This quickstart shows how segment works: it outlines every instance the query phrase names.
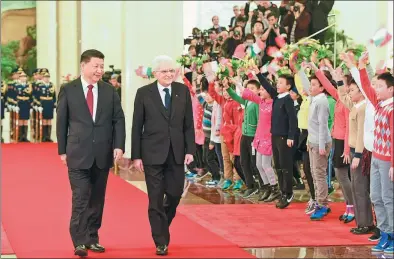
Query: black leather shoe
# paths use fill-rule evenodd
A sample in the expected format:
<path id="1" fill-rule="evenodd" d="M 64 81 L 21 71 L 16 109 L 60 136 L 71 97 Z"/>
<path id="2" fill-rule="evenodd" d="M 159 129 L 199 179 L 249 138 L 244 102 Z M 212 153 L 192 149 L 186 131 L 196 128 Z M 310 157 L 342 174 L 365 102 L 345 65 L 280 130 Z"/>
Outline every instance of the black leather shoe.
<path id="1" fill-rule="evenodd" d="M 100 253 L 101 253 L 105 252 L 105 248 L 99 244 L 98 243 L 96 244 L 88 245 L 87 248 L 93 252 Z"/>
<path id="2" fill-rule="evenodd" d="M 74 255 L 75 255 L 79 256 L 84 257 L 88 255 L 88 253 L 87 249 L 85 245 L 80 245 L 76 247 L 74 251 Z"/>
<path id="3" fill-rule="evenodd" d="M 352 233 L 356 235 L 372 234 L 374 231 L 375 227 L 371 226 L 369 227 L 359 227 L 355 229 Z"/>
<path id="4" fill-rule="evenodd" d="M 168 254 L 168 246 L 166 245 L 160 245 L 156 247 L 156 255 L 159 255 L 164 256 Z"/>

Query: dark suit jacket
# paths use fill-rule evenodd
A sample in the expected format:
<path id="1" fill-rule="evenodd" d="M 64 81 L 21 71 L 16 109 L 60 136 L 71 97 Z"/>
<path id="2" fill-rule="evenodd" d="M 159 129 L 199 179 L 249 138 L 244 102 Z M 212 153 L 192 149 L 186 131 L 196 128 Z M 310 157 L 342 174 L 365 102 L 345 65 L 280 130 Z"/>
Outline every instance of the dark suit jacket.
<path id="1" fill-rule="evenodd" d="M 171 143 L 177 165 L 184 163 L 185 154 L 194 154 L 195 150 L 195 140 L 193 116 L 191 99 L 189 90 L 185 85 L 175 82 L 171 83 L 171 112 L 167 111 L 164 106 L 157 85 L 157 80 L 153 83 L 142 87 L 138 89 L 135 97 L 132 130 L 132 146 L 131 159 L 142 159 L 143 163 L 147 165 L 161 165 L 165 163 L 167 158 L 169 149 Z"/>
<path id="2" fill-rule="evenodd" d="M 67 167 L 74 169 L 88 169 L 92 167 L 94 160 L 99 168 L 103 169 L 110 168 L 113 163 L 113 149 L 117 148 L 124 151 L 125 147 L 125 120 L 119 97 L 116 90 L 113 86 L 102 81 L 98 81 L 98 92 L 96 116 L 94 122 L 90 113 L 88 107 L 83 90 L 81 79 L 79 78 L 64 85 L 60 90 L 58 98 L 57 111 L 57 123 L 56 127 L 58 144 L 58 154 L 67 154 Z"/>
<path id="3" fill-rule="evenodd" d="M 328 15 L 331 11 L 335 2 L 335 0 L 326 0 L 320 1 L 320 3 L 319 4 L 317 0 L 308 0 L 307 5 L 306 3 L 306 8 L 311 14 L 312 18 L 311 27 L 311 33 L 317 32 L 318 31 L 328 26 Z"/>

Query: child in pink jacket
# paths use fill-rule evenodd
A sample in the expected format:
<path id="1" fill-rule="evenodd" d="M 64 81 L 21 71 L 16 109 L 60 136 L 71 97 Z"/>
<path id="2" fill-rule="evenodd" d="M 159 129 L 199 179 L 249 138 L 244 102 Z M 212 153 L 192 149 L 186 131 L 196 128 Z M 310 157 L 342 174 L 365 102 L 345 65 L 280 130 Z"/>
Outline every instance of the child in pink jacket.
<path id="1" fill-rule="evenodd" d="M 262 86 L 259 91 L 260 97 L 248 89 L 243 90 L 242 97 L 244 99 L 259 104 L 259 117 L 256 132 L 253 143 L 254 150 L 257 150 L 256 159 L 256 165 L 264 182 L 263 191 L 259 200 L 269 202 L 274 200 L 280 196 L 280 194 L 275 173 L 271 165 L 272 158 L 271 127 L 272 106 L 273 100 L 266 90 Z"/>

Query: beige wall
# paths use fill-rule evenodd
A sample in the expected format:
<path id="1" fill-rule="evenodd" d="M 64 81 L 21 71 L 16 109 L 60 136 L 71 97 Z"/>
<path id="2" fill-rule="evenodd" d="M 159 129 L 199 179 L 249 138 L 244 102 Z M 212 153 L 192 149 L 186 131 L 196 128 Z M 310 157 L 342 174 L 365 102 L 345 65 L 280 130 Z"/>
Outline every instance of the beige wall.
<path id="1" fill-rule="evenodd" d="M 57 1 L 57 13 L 58 29 L 57 34 L 58 45 L 57 49 L 58 53 L 57 66 L 59 77 L 59 81 L 63 78 L 61 77 L 71 73 L 74 76 L 79 74 L 79 60 L 80 54 L 79 52 L 80 44 L 79 40 L 80 30 L 78 23 L 78 5 L 80 5 L 80 2 L 72 1 Z"/>
<path id="2" fill-rule="evenodd" d="M 81 50 L 82 52 L 88 49 L 97 49 L 104 53 L 105 57 L 106 69 L 108 69 L 108 65 L 113 65 L 118 68 L 121 66 L 122 50 L 120 47 L 121 42 L 122 24 L 121 15 L 122 11 L 123 1 L 81 1 Z M 128 14 L 132 14 L 136 11 L 134 10 Z"/>
<path id="3" fill-rule="evenodd" d="M 48 68 L 51 75 L 51 81 L 57 84 L 58 80 L 57 67 L 58 52 L 57 51 L 57 5 L 56 1 L 37 1 L 36 11 L 37 15 L 37 67 L 42 68 Z"/>

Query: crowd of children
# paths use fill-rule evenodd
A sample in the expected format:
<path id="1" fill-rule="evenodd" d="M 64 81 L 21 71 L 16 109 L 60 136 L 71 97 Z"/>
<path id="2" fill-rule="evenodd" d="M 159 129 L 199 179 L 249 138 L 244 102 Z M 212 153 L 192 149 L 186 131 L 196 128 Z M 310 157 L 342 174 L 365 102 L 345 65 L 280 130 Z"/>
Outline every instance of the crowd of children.
<path id="1" fill-rule="evenodd" d="M 277 209 L 285 209 L 294 198 L 293 188 L 301 182 L 299 162 L 301 163 L 311 197 L 304 212 L 313 220 L 322 220 L 330 211 L 328 199 L 329 187 L 327 179 L 332 164 L 346 202 L 346 209 L 338 220 L 348 223 L 355 220 L 358 226 L 349 230 L 354 234 L 374 234 L 368 239 L 372 241 L 381 240 L 371 250 L 380 252 L 393 253 L 394 234 L 393 223 L 393 155 L 394 151 L 393 116 L 393 100 L 394 78 L 391 72 L 374 73 L 369 63 L 368 51 L 359 58 L 350 50 L 339 55 L 349 72 L 345 74 L 341 69 L 334 69 L 329 59 L 317 60 L 317 55 L 312 55 L 311 62 L 303 63 L 299 70 L 289 64 L 291 74 L 274 75 L 263 71 L 256 66 L 252 66 L 248 77 L 237 76 L 220 79 L 204 66 L 200 67 L 195 71 L 184 73 L 183 81 L 189 88 L 193 102 L 197 151 L 194 162 L 189 167 L 185 177 L 199 181 L 211 175 L 211 179 L 205 183 L 213 187 L 240 192 L 244 198 L 258 195 L 259 201 L 268 202 L 276 201 Z M 310 70 L 312 75 L 308 76 Z"/>

